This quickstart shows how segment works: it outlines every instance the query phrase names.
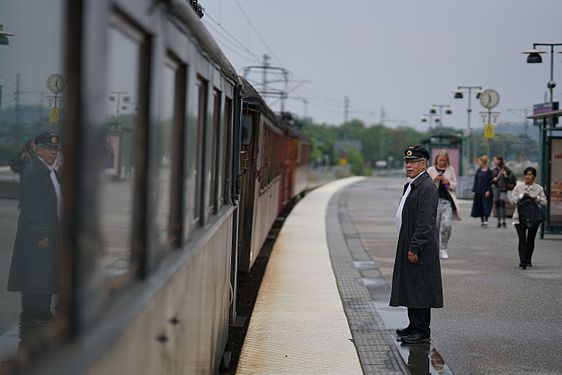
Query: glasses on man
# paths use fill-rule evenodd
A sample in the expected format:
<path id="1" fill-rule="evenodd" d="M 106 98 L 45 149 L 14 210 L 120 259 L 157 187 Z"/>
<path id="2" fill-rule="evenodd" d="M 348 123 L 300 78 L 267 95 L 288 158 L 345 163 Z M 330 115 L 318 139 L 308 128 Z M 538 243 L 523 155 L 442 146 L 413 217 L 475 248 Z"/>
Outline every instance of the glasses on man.
<path id="1" fill-rule="evenodd" d="M 412 159 L 404 160 L 404 165 L 413 164 L 420 162 L 424 162 L 426 160 L 422 158 L 418 158 L 420 159 Z"/>

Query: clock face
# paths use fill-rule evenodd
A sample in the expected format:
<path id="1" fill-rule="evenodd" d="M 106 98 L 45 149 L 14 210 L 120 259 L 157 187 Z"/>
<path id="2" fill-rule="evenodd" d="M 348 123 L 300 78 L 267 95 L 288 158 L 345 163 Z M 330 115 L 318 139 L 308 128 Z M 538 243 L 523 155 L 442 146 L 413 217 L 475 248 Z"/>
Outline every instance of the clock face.
<path id="1" fill-rule="evenodd" d="M 48 77 L 47 83 L 47 87 L 54 93 L 57 94 L 63 91 L 65 87 L 65 82 L 63 76 L 59 74 L 53 74 Z"/>
<path id="2" fill-rule="evenodd" d="M 487 89 L 480 94 L 480 98 L 479 99 L 482 106 L 488 109 L 491 109 L 495 107 L 499 104 L 499 95 L 497 91 L 491 89 Z"/>

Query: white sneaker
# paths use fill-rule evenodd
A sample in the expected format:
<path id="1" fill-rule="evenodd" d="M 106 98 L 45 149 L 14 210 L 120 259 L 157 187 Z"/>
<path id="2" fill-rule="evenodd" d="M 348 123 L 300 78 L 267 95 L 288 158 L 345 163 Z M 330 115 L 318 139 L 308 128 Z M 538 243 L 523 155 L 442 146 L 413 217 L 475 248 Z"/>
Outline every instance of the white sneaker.
<path id="1" fill-rule="evenodd" d="M 443 259 L 448 259 L 449 257 L 447 251 L 448 250 L 440 250 L 440 258 Z"/>

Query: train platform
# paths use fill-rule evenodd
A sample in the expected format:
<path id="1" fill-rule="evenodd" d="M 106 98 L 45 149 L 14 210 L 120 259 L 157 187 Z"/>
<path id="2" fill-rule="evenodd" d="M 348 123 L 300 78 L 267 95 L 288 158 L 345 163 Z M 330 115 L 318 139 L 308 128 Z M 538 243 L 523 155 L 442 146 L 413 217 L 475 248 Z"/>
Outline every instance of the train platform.
<path id="1" fill-rule="evenodd" d="M 562 300 L 557 292 L 562 278 L 561 235 L 537 240 L 533 268 L 523 271 L 517 267 L 517 235 L 513 228 L 480 227 L 478 219 L 470 218 L 471 200 L 460 201 L 463 221 L 454 223 L 449 249 L 450 259 L 442 262 L 445 299 L 445 308 L 432 310 L 432 343 L 425 345 L 403 345 L 395 339 L 394 329 L 408 325 L 406 309 L 389 307 L 390 287 L 397 236 L 394 220 L 396 206 L 402 190 L 403 178 L 349 178 L 332 182 L 312 191 L 299 202 L 287 218 L 274 245 L 249 325 L 236 374 L 513 374 L 524 373 L 557 374 L 562 365 L 559 355 L 562 335 Z"/>

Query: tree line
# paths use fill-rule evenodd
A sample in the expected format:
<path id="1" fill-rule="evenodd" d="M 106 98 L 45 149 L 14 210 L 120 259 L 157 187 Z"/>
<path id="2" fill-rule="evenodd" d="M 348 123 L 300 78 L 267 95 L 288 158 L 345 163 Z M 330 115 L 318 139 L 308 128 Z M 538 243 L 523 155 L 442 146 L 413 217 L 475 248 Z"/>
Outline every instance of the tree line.
<path id="1" fill-rule="evenodd" d="M 339 126 L 315 123 L 311 118 L 301 119 L 303 133 L 310 139 L 313 145 L 312 160 L 317 165 L 337 165 L 344 157 L 350 166 L 352 174 L 359 175 L 370 175 L 375 167 L 377 161 L 385 161 L 388 168 L 402 168 L 403 149 L 409 145 L 421 144 L 423 140 L 437 134 L 453 134 L 463 137 L 463 130 L 446 127 L 440 127 L 422 131 L 406 126 L 401 126 L 394 128 L 387 127 L 380 123 L 368 126 L 362 121 L 354 119 Z M 483 130 L 475 130 L 470 137 L 471 150 L 474 157 L 486 154 L 489 147 L 491 156 L 496 155 L 502 155 L 505 160 L 518 160 L 522 158 L 533 161 L 537 161 L 540 153 L 539 146 L 533 132 L 523 132 L 524 124 L 511 124 L 496 127 L 502 132 L 496 131 L 495 137 L 489 141 L 483 137 Z"/>

